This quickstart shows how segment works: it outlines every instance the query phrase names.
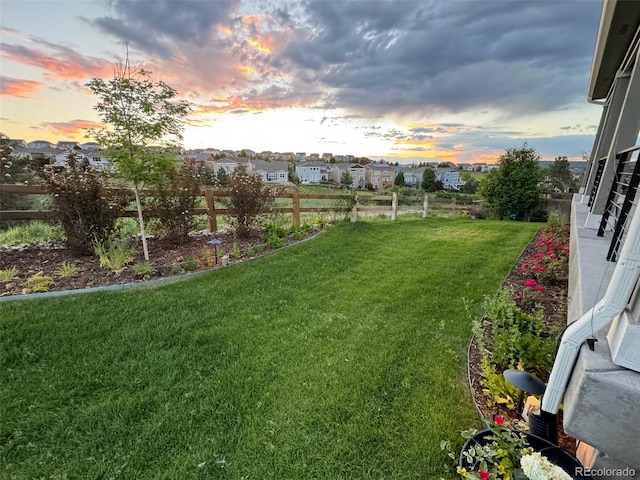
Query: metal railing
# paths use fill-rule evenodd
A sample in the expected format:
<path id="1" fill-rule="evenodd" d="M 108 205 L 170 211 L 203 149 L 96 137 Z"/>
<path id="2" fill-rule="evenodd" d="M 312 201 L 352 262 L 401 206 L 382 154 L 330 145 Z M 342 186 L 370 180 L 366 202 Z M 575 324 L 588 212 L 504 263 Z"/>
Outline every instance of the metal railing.
<path id="1" fill-rule="evenodd" d="M 604 158 L 599 159 L 597 163 L 597 167 L 593 185 L 592 188 L 588 203 L 588 206 L 591 207 L 595 198 L 604 170 L 605 165 L 606 163 L 607 157 L 602 157 Z"/>
<path id="2" fill-rule="evenodd" d="M 627 234 L 628 220 L 635 213 L 638 202 L 636 195 L 640 181 L 640 164 L 638 160 L 640 153 L 640 145 L 619 152 L 616 156 L 617 165 L 615 175 L 598 231 L 598 236 L 604 236 L 608 232 L 612 232 L 610 247 L 606 257 L 608 261 L 616 261 L 620 249 Z"/>

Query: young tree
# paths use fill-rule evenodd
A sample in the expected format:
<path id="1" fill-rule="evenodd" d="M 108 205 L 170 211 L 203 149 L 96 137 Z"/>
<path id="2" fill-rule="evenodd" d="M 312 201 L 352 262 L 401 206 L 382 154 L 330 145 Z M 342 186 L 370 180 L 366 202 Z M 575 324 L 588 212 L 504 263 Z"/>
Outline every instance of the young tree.
<path id="1" fill-rule="evenodd" d="M 151 73 L 141 68 L 131 68 L 128 59 L 116 67 L 113 78 L 107 81 L 95 77 L 85 85 L 100 99 L 95 108 L 107 128 L 88 130 L 87 136 L 95 139 L 107 152 L 119 173 L 133 184 L 145 260 L 149 260 L 140 193 L 146 183 L 154 183 L 165 173 L 176 167 L 173 153 L 179 151 L 178 141 L 182 140 L 182 120 L 189 112 L 188 102 L 175 99 L 177 92 L 163 81 L 151 82 Z"/>
<path id="2" fill-rule="evenodd" d="M 404 174 L 401 170 L 395 177 L 394 181 L 394 185 L 402 187 L 405 186 L 405 181 Z"/>
<path id="3" fill-rule="evenodd" d="M 348 187 L 352 187 L 353 179 L 349 172 L 350 171 L 345 170 L 342 174 L 341 179 L 341 183 Z"/>
<path id="4" fill-rule="evenodd" d="M 547 182 L 552 190 L 557 189 L 561 192 L 569 191 L 573 188 L 575 183 L 569 167 L 570 167 L 569 162 L 566 156 L 557 156 L 552 164 L 546 171 Z"/>
<path id="5" fill-rule="evenodd" d="M 216 177 L 217 181 L 220 186 L 227 186 L 228 182 L 228 175 L 225 169 L 221 167 L 220 167 L 217 172 Z"/>
<path id="6" fill-rule="evenodd" d="M 434 169 L 430 167 L 426 167 L 424 171 L 422 176 L 421 187 L 425 192 L 432 192 L 436 191 L 436 174 Z"/>
<path id="7" fill-rule="evenodd" d="M 497 217 L 514 219 L 521 218 L 539 205 L 541 194 L 539 185 L 542 175 L 538 162 L 540 157 L 536 151 L 525 143 L 521 149 L 511 148 L 499 157 L 499 167 L 490 171 L 481 181 L 478 190 L 480 194 Z"/>

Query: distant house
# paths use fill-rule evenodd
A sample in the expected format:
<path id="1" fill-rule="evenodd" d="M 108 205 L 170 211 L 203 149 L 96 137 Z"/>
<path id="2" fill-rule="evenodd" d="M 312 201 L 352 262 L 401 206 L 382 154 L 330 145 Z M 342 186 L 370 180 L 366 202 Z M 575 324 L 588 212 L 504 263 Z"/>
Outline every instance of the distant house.
<path id="1" fill-rule="evenodd" d="M 489 171 L 489 169 L 487 163 L 473 163 L 473 171 L 485 173 Z"/>
<path id="2" fill-rule="evenodd" d="M 192 163 L 195 166 L 199 168 L 205 167 L 213 170 L 215 165 L 216 160 L 213 154 L 206 152 L 195 154 L 187 154 L 185 160 Z"/>
<path id="3" fill-rule="evenodd" d="M 306 160 L 306 153 L 304 152 L 296 152 L 295 156 L 295 160 L 298 162 L 305 162 Z"/>
<path id="4" fill-rule="evenodd" d="M 286 184 L 288 181 L 289 170 L 288 172 L 288 162 L 268 162 L 261 160 L 254 160 L 250 162 L 250 174 L 259 174 L 263 182 L 268 183 Z"/>
<path id="5" fill-rule="evenodd" d="M 404 166 L 395 167 L 396 176 L 401 172 L 403 173 L 405 185 L 410 187 L 417 188 L 421 186 L 423 171 L 424 173 L 424 168 L 409 168 Z"/>
<path id="6" fill-rule="evenodd" d="M 330 170 L 327 165 L 322 162 L 305 162 L 296 166 L 296 174 L 300 183 L 305 184 L 309 183 L 314 184 L 320 183 L 324 181 L 328 181 L 330 178 Z"/>
<path id="7" fill-rule="evenodd" d="M 295 156 L 293 152 L 284 152 L 279 155 L 280 160 L 286 161 L 290 161 L 295 159 Z"/>
<path id="8" fill-rule="evenodd" d="M 311 161 L 318 160 L 320 159 L 320 155 L 316 153 L 311 153 L 308 157 Z"/>
<path id="9" fill-rule="evenodd" d="M 364 165 L 348 163 L 344 163 L 340 164 L 337 164 L 332 167 L 330 171 L 331 179 L 340 185 L 342 182 L 342 177 L 345 171 L 348 172 L 352 180 L 351 188 L 358 189 L 364 189 L 366 186 L 366 170 Z"/>
<path id="10" fill-rule="evenodd" d="M 436 180 L 442 182 L 444 189 L 449 190 L 455 190 L 460 191 L 465 183 L 462 179 L 458 171 L 454 168 L 436 168 Z"/>
<path id="11" fill-rule="evenodd" d="M 56 148 L 60 149 L 61 150 L 72 150 L 79 146 L 79 142 L 75 141 L 58 141 L 56 144 Z"/>
<path id="12" fill-rule="evenodd" d="M 96 142 L 87 142 L 80 145 L 80 147 L 84 150 L 96 150 L 100 148 L 99 144 Z"/>
<path id="13" fill-rule="evenodd" d="M 395 178 L 395 172 L 394 167 L 384 163 L 370 163 L 365 166 L 366 181 L 372 185 L 374 189 L 381 190 L 394 184 Z"/>
<path id="14" fill-rule="evenodd" d="M 474 168 L 472 164 L 468 163 L 459 163 L 458 165 L 458 169 L 461 171 L 465 171 L 470 172 L 474 171 Z"/>
<path id="15" fill-rule="evenodd" d="M 27 147 L 27 143 L 22 139 L 9 139 L 8 141 L 8 145 L 14 147 L 18 147 L 25 148 Z"/>
<path id="16" fill-rule="evenodd" d="M 53 146 L 52 142 L 47 141 L 43 140 L 37 140 L 30 142 L 27 144 L 27 148 L 43 149 L 44 148 L 52 148 Z"/>
<path id="17" fill-rule="evenodd" d="M 326 162 L 328 162 L 333 158 L 333 154 L 331 153 L 323 153 L 322 155 L 322 159 Z"/>
<path id="18" fill-rule="evenodd" d="M 224 157 L 214 162 L 213 167 L 214 172 L 217 174 L 220 169 L 222 169 L 229 175 L 233 173 L 237 168 L 244 168 L 248 173 L 249 169 L 249 159 L 245 157 Z"/>

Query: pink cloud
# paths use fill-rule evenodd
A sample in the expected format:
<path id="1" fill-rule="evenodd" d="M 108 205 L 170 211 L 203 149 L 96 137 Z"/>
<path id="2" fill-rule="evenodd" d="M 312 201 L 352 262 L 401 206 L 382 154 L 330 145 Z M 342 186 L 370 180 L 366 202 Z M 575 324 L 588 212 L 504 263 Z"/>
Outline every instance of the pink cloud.
<path id="1" fill-rule="evenodd" d="M 80 119 L 57 122 L 47 122 L 42 124 L 43 127 L 50 131 L 69 137 L 76 137 L 80 135 L 84 135 L 86 129 L 96 128 L 100 128 L 104 125 L 93 121 Z"/>
<path id="2" fill-rule="evenodd" d="M 10 96 L 20 98 L 30 98 L 31 95 L 42 86 L 42 82 L 20 79 L 15 79 L 2 76 L 0 79 L 0 95 L 5 96 Z"/>

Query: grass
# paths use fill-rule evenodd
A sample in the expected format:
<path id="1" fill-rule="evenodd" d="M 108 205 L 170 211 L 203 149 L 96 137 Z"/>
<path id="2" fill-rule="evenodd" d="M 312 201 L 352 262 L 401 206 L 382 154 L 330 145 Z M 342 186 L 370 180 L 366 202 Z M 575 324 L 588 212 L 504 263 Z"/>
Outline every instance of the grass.
<path id="1" fill-rule="evenodd" d="M 1 304 L 0 315 L 0 478 L 312 479 L 451 478 L 449 458 L 438 447 L 442 439 L 460 446 L 459 430 L 481 426 L 466 384 L 466 350 L 472 329 L 462 299 L 477 309 L 484 294 L 494 294 L 539 225 L 436 219 L 340 223 L 313 240 L 256 260 L 168 286 Z"/>

